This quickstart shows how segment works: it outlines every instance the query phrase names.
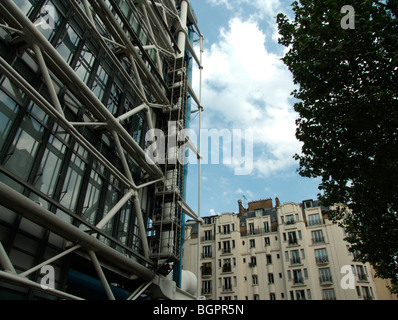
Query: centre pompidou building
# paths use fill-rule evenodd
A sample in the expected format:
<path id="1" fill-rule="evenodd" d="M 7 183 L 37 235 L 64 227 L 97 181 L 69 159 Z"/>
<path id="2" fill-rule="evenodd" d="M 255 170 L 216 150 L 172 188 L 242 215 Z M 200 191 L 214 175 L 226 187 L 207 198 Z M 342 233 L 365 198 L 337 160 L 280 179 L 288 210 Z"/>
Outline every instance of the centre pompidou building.
<path id="1" fill-rule="evenodd" d="M 181 288 L 181 255 L 185 215 L 201 220 L 186 203 L 187 164 L 181 161 L 181 146 L 188 145 L 200 157 L 190 138 L 176 139 L 181 129 L 189 128 L 191 114 L 202 111 L 200 100 L 192 88 L 192 67 L 203 68 L 194 48 L 195 43 L 204 43 L 189 1 L 183 0 L 13 0 L 3 0 L 0 7 L 0 299 L 55 299 L 119 299 L 194 298 Z M 163 131 L 165 146 L 158 149 L 159 139 L 154 133 L 156 129 Z"/>

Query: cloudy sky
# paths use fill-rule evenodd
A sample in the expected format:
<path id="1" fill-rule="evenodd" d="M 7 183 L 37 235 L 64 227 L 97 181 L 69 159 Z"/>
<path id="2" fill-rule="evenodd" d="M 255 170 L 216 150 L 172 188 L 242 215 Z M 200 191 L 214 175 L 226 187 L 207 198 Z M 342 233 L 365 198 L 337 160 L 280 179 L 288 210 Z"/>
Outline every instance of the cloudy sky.
<path id="1" fill-rule="evenodd" d="M 216 130 L 230 135 L 230 143 L 220 143 L 219 164 L 213 162 L 212 152 L 202 149 L 208 164 L 202 164 L 201 205 L 201 216 L 228 212 L 237 212 L 237 200 L 250 201 L 278 197 L 282 203 L 290 201 L 296 202 L 317 197 L 319 180 L 302 178 L 297 173 L 298 164 L 292 157 L 301 150 L 301 143 L 295 139 L 295 120 L 297 116 L 293 108 L 294 101 L 290 94 L 295 88 L 291 74 L 280 59 L 284 56 L 285 48 L 277 44 L 278 35 L 275 16 L 279 11 L 293 17 L 290 5 L 292 0 L 191 0 L 191 4 L 197 17 L 200 29 L 205 38 L 203 60 L 202 103 L 205 108 L 202 118 L 202 128 L 206 131 Z M 189 164 L 187 202 L 196 212 L 198 207 L 197 164 Z M 250 173 L 239 174 L 239 170 L 244 164 L 244 155 L 251 156 L 250 150 L 252 150 L 253 167 Z M 194 115 L 191 124 L 192 129 L 198 128 L 198 117 Z M 194 87 L 198 88 L 199 71 L 194 72 Z M 237 145 L 241 148 L 241 160 L 236 155 L 240 152 L 234 152 Z M 232 146 L 232 161 L 228 161 L 229 146 Z M 238 137 L 233 132 L 241 133 L 242 143 L 238 144 Z M 211 139 L 208 143 L 209 150 L 214 151 Z"/>

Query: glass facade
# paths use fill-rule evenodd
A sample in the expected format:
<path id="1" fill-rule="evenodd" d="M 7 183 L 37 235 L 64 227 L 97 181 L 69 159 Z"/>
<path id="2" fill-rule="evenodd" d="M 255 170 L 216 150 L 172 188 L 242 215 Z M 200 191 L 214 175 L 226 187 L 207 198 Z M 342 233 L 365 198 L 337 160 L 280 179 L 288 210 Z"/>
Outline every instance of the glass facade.
<path id="1" fill-rule="evenodd" d="M 25 89 L 4 73 L 0 71 L 0 181 L 34 201 L 61 219 L 89 233 L 123 197 L 130 187 L 115 171 L 124 172 L 123 159 L 125 157 L 136 186 L 148 182 L 148 176 L 132 153 L 126 151 L 122 157 L 110 130 L 104 127 L 91 125 L 74 127 L 85 140 L 78 139 L 55 117 L 50 115 Z M 140 58 L 147 69 L 136 74 L 131 59 L 119 45 L 110 22 L 97 13 L 98 8 L 92 8 L 91 13 L 97 32 L 95 37 L 83 17 L 85 10 L 83 1 L 53 0 L 35 0 L 25 1 L 13 1 L 48 41 L 64 61 L 110 113 L 115 118 L 141 105 L 144 94 L 148 103 L 161 103 L 154 89 L 152 81 L 168 95 L 167 76 L 166 71 L 170 64 L 169 57 L 162 57 L 162 68 L 158 66 L 155 50 L 139 50 Z M 59 254 L 67 243 L 50 231 L 36 225 L 0 205 L 0 240 L 18 271 L 24 271 L 50 256 L 48 251 Z M 122 206 L 113 219 L 109 220 L 97 235 L 97 239 L 134 260 L 150 267 L 150 260 L 145 259 L 134 198 L 130 199 Z M 23 39 L 19 41 L 12 28 L 0 28 L 0 54 L 3 66 L 8 65 L 20 75 L 46 101 L 52 103 L 52 97 L 34 50 L 27 49 Z M 54 89 L 66 120 L 71 123 L 88 123 L 106 119 L 90 105 L 91 101 L 66 74 L 61 78 L 62 73 L 48 55 L 45 59 Z M 113 0 L 105 2 L 116 20 L 133 45 L 139 48 L 153 44 L 153 35 L 135 6 L 127 1 Z M 149 127 L 146 111 L 140 111 L 119 122 L 123 128 L 143 150 L 146 146 L 145 137 Z M 158 203 L 154 196 L 155 184 L 139 189 L 139 206 L 146 225 Z M 67 257 L 54 264 L 59 272 L 56 279 L 57 289 L 64 289 L 69 280 L 68 275 L 71 269 L 79 269 L 79 259 Z M 0 297 L 33 298 L 40 294 L 30 289 L 0 284 Z M 161 111 L 152 113 L 155 127 L 165 122 Z M 37 272 L 30 274 L 31 279 L 37 281 L 41 275 Z M 12 21 L 11 17 L 3 12 L 5 21 Z M 110 165 L 100 159 L 109 159 Z"/>

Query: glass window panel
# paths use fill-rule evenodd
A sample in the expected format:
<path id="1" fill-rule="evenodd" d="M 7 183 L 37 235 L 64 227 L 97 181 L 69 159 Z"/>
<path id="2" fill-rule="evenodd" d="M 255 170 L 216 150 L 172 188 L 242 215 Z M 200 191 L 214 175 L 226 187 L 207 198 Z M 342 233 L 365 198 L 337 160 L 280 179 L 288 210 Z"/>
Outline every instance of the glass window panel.
<path id="1" fill-rule="evenodd" d="M 21 178 L 26 180 L 28 177 L 33 164 L 45 129 L 35 120 L 31 116 L 26 116 L 23 120 L 10 149 L 8 155 L 5 165 L 6 168 Z"/>
<path id="2" fill-rule="evenodd" d="M 114 115 L 116 115 L 117 112 L 119 107 L 122 93 L 122 91 L 114 82 L 112 85 L 111 92 L 107 105 L 108 110 Z"/>
<path id="3" fill-rule="evenodd" d="M 57 180 L 61 167 L 62 162 L 65 154 L 66 146 L 59 140 L 55 136 L 51 135 L 46 149 L 41 162 L 37 180 L 35 182 L 35 186 L 41 191 L 48 195 L 52 195 L 56 185 Z"/>
<path id="4" fill-rule="evenodd" d="M 99 66 L 97 72 L 94 82 L 92 90 L 94 94 L 98 97 L 99 100 L 102 100 L 106 87 L 106 86 L 109 76 L 108 74 L 102 66 Z"/>
<path id="5" fill-rule="evenodd" d="M 95 58 L 86 45 L 85 45 L 82 50 L 77 64 L 75 68 L 76 73 L 81 79 L 83 81 L 87 83 Z"/>
<path id="6" fill-rule="evenodd" d="M 100 177 L 98 173 L 93 170 L 92 169 L 84 203 L 84 207 L 82 216 L 84 220 L 88 221 L 92 224 L 95 224 L 96 215 L 99 205 L 99 198 L 103 181 Z"/>
<path id="7" fill-rule="evenodd" d="M 71 158 L 70 165 L 64 182 L 63 193 L 61 197 L 60 203 L 64 206 L 69 209 L 74 210 L 76 205 L 77 200 L 80 193 L 80 189 L 83 176 L 85 168 L 85 162 L 74 153 Z"/>
<path id="8" fill-rule="evenodd" d="M 10 129 L 16 117 L 17 113 L 19 109 L 19 105 L 10 98 L 2 91 L 0 91 L 0 150 L 1 150 L 7 138 Z"/>
<path id="9" fill-rule="evenodd" d="M 59 40 L 57 45 L 55 46 L 57 50 L 64 59 L 68 64 L 70 63 L 77 49 L 78 43 L 80 39 L 72 27 L 68 24 L 65 29 L 64 35 Z"/>
<path id="10" fill-rule="evenodd" d="M 30 1 L 22 0 L 13 0 L 14 2 L 25 15 L 28 16 L 34 6 L 35 3 L 37 3 L 37 0 L 28 0 Z"/>

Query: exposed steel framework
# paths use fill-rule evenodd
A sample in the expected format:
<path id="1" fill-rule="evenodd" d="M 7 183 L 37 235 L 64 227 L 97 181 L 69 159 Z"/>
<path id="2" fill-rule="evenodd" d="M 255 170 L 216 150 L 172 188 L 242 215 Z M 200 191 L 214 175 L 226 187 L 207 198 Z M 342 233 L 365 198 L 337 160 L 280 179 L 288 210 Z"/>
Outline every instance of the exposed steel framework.
<path id="1" fill-rule="evenodd" d="M 0 145 L 0 218 L 21 222 L 25 218 L 47 231 L 47 240 L 41 244 L 55 246 L 57 254 L 48 257 L 44 255 L 30 268 L 16 267 L 11 254 L 13 243 L 8 236 L 0 237 L 0 279 L 4 282 L 63 298 L 76 299 L 82 298 L 65 290 L 66 275 L 57 279 L 57 288 L 42 289 L 38 272 L 45 265 L 59 263 L 60 268 L 64 269 L 64 261 L 69 261 L 83 273 L 90 268 L 96 271 L 89 275 L 100 281 L 108 299 L 115 299 L 113 282 L 130 294 L 127 299 L 136 299 L 146 292 L 153 296 L 174 299 L 194 297 L 176 288 L 180 275 L 181 236 L 185 214 L 200 222 L 200 169 L 199 174 L 199 213 L 195 213 L 185 202 L 184 185 L 186 178 L 186 164 L 176 160 L 178 149 L 185 141 L 175 145 L 167 145 L 166 163 L 156 163 L 147 156 L 146 147 L 156 142 L 151 129 L 161 128 L 167 137 L 173 137 L 178 133 L 170 131 L 170 123 L 176 123 L 179 130 L 187 127 L 191 113 L 198 112 L 201 120 L 201 93 L 197 96 L 192 88 L 189 68 L 196 64 L 202 71 L 203 38 L 188 0 L 124 0 L 46 0 L 20 5 L 9 0 L 0 2 L 0 35 L 3 52 L 0 56 L 0 86 L 4 95 L 17 102 L 19 107 L 16 118 L 11 122 L 6 111 L 2 111 L 16 137 L 25 120 L 18 125 L 15 119 L 38 118 L 39 113 L 45 121 L 43 132 L 35 158 L 31 154 L 32 168 L 25 177 L 6 161 L 17 156 L 23 161 L 21 147 L 12 141 L 12 130 L 2 132 L 7 139 Z M 36 162 L 48 153 L 51 137 L 70 139 L 62 151 L 69 162 L 63 162 L 57 176 L 80 182 L 78 192 L 61 179 L 54 176 L 54 192 L 44 191 L 46 168 Z M 71 169 L 79 157 L 84 160 L 81 177 L 72 174 L 80 168 Z M 39 85 L 25 74 L 21 61 L 34 76 Z M 186 138 L 200 162 L 200 140 L 198 149 Z M 134 212 L 128 225 L 121 225 L 122 217 L 127 221 L 128 212 Z M 200 42 L 200 57 L 193 48 L 193 42 Z M 62 240 L 56 245 L 49 240 L 53 234 Z M 117 224 L 122 231 L 116 240 L 114 231 Z M 17 96 L 22 96 L 27 106 L 25 111 Z M 112 99 L 120 101 L 113 108 Z"/>

